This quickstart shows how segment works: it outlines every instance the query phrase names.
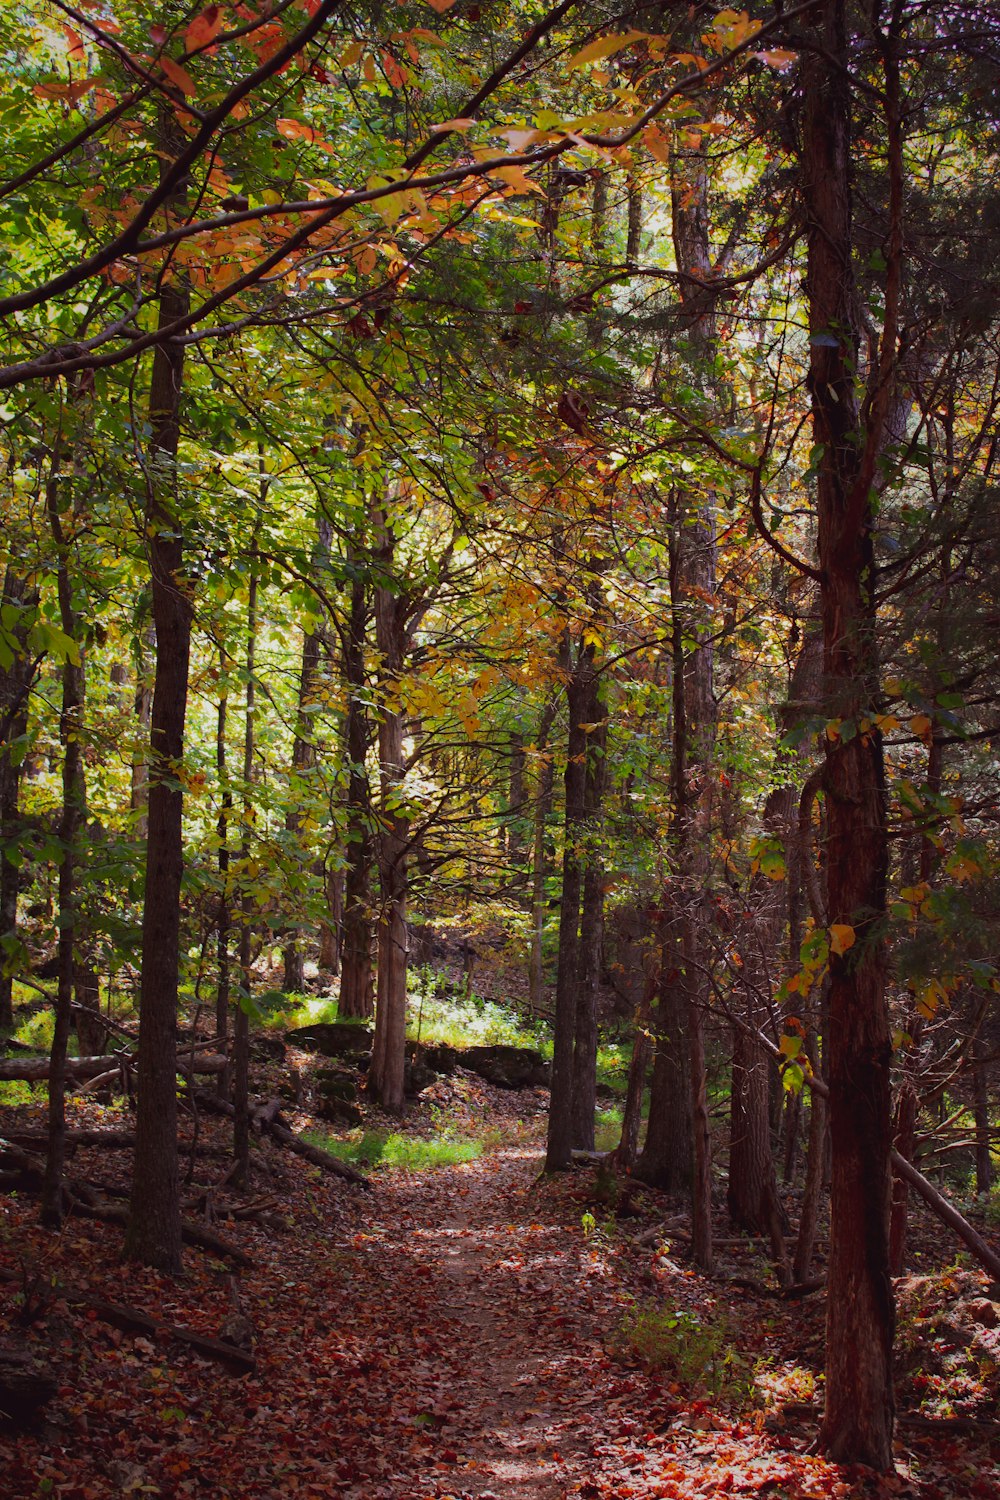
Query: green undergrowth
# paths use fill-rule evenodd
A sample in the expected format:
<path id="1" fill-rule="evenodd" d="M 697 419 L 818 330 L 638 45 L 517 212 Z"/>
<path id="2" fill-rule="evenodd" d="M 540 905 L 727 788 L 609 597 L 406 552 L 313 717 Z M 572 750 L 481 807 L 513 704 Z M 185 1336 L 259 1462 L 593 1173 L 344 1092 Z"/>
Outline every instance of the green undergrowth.
<path id="1" fill-rule="evenodd" d="M 750 1363 L 733 1347 L 725 1320 L 717 1315 L 698 1316 L 666 1300 L 656 1303 L 636 1304 L 625 1313 L 612 1338 L 612 1354 L 621 1359 L 640 1362 L 648 1371 L 659 1373 L 686 1391 L 708 1392 L 730 1403 L 745 1405 L 754 1394 L 754 1375 Z"/>
<path id="2" fill-rule="evenodd" d="M 353 1132 L 347 1138 L 337 1138 L 318 1131 L 303 1133 L 306 1140 L 330 1154 L 357 1166 L 368 1169 L 393 1169 L 405 1171 L 423 1171 L 455 1165 L 477 1159 L 483 1153 L 484 1143 L 481 1139 L 443 1134 L 429 1138 L 371 1129 Z"/>

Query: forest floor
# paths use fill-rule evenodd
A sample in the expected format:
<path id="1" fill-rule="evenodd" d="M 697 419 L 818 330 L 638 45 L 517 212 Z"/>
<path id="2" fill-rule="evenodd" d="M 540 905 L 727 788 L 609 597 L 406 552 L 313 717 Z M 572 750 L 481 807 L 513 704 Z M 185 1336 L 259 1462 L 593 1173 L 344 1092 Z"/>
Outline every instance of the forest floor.
<path id="1" fill-rule="evenodd" d="M 659 1195 L 636 1192 L 617 1214 L 593 1169 L 542 1179 L 540 1099 L 502 1094 L 469 1079 L 454 1107 L 488 1125 L 490 1149 L 477 1160 L 432 1171 L 379 1170 L 366 1194 L 261 1140 L 250 1199 L 270 1206 L 264 1218 L 214 1224 L 253 1258 L 239 1278 L 237 1299 L 255 1334 L 256 1372 L 236 1377 L 179 1344 L 121 1332 L 67 1300 L 66 1291 L 91 1293 L 217 1337 L 234 1309 L 231 1269 L 200 1250 L 186 1249 L 184 1277 L 175 1280 L 121 1263 L 121 1229 L 72 1217 L 56 1237 L 38 1230 L 36 1203 L 24 1196 L 0 1197 L 0 1265 L 18 1279 L 0 1289 L 0 1344 L 31 1349 L 54 1373 L 59 1387 L 40 1425 L 0 1434 L 0 1492 L 6 1500 L 100 1500 L 119 1495 L 245 1500 L 332 1496 L 348 1500 L 540 1500 L 729 1495 L 914 1497 L 918 1500 L 1000 1495 L 1000 1428 L 995 1423 L 1000 1331 L 956 1331 L 941 1309 L 984 1294 L 985 1279 L 955 1267 L 909 1280 L 900 1344 L 910 1361 L 901 1376 L 897 1477 L 878 1480 L 812 1456 L 822 1356 L 822 1293 L 788 1304 L 777 1295 L 759 1246 L 727 1240 L 713 1281 L 697 1276 L 683 1260 L 683 1233 L 655 1229 L 677 1221 Z M 72 1164 L 73 1175 L 125 1185 L 130 1153 L 80 1147 Z M 218 1181 L 225 1172 L 226 1123 L 204 1120 L 198 1147 L 220 1153 L 209 1169 Z M 0 1110 L 0 1133 L 41 1123 L 40 1110 Z M 92 1105 L 78 1108 L 73 1124 L 125 1124 Z M 220 1188 L 215 1207 L 238 1206 L 241 1198 Z"/>

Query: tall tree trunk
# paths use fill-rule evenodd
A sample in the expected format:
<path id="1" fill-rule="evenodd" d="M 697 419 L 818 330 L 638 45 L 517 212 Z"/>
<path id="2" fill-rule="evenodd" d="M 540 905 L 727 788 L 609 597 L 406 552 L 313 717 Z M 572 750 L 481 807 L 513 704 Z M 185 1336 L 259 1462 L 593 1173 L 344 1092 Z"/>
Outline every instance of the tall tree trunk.
<path id="1" fill-rule="evenodd" d="M 220 800 L 217 827 L 218 848 L 217 859 L 220 887 L 217 928 L 216 1030 L 222 1053 L 226 1051 L 229 1028 L 231 978 L 230 955 L 231 909 L 229 890 L 230 851 L 228 842 L 233 803 L 232 791 L 227 774 L 227 728 L 228 690 L 224 685 L 220 692 L 217 714 L 216 765 L 220 791 Z M 230 1071 L 228 1067 L 217 1076 L 217 1091 L 220 1097 L 228 1098 L 230 1086 Z M 223 656 L 220 677 L 224 683 L 225 661 Z"/>
<path id="2" fill-rule="evenodd" d="M 573 1099 L 574 1038 L 576 1025 L 580 906 L 583 881 L 583 859 L 580 845 L 586 813 L 587 707 L 591 699 L 594 646 L 581 640 L 566 685 L 568 713 L 567 754 L 565 777 L 564 844 L 554 1025 L 554 1042 L 545 1170 L 552 1172 L 569 1168 L 573 1143 L 572 1103 Z"/>
<path id="3" fill-rule="evenodd" d="M 154 348 L 150 397 L 151 432 L 145 538 L 150 562 L 156 651 L 150 731 L 150 765 L 139 1031 L 138 1100 L 133 1179 L 125 1249 L 129 1258 L 171 1273 L 181 1269 L 181 1225 L 177 1133 L 176 1058 L 181 882 L 183 870 L 182 812 L 183 797 L 176 773 L 182 762 L 193 612 L 190 585 L 184 571 L 183 523 L 177 507 L 177 474 L 184 345 L 164 342 Z M 187 314 L 190 294 L 181 273 L 175 270 L 172 279 L 165 279 L 159 295 L 159 327 L 167 327 Z M 166 160 L 180 149 L 179 131 L 164 113 L 161 138 Z"/>
<path id="4" fill-rule="evenodd" d="M 20 882 L 19 864 L 7 857 L 7 850 L 16 844 L 20 789 L 23 770 L 23 757 L 15 748 L 16 742 L 27 732 L 29 699 L 33 670 L 27 647 L 29 622 L 38 601 L 37 593 L 9 564 L 5 571 L 2 600 L 5 610 L 16 614 L 7 636 L 13 659 L 8 667 L 0 667 L 0 939 L 5 940 L 10 948 L 0 948 L 0 1032 L 13 1027 L 12 987 L 13 977 L 13 958 L 17 937 L 17 905 Z"/>
<path id="5" fill-rule="evenodd" d="M 596 1104 L 598 1032 L 597 1011 L 603 937 L 603 895 L 604 865 L 602 860 L 600 823 L 606 775 L 607 708 L 602 696 L 600 679 L 596 671 L 592 676 L 587 722 L 589 726 L 584 800 L 587 825 L 586 867 L 583 882 L 573 1063 L 573 1135 L 576 1149 L 594 1150 Z"/>
<path id="6" fill-rule="evenodd" d="M 252 952 L 254 899 L 247 870 L 251 859 L 250 833 L 254 815 L 253 794 L 255 741 L 256 685 L 256 656 L 258 583 L 257 531 L 255 527 L 250 553 L 246 651 L 246 696 L 244 734 L 242 832 L 240 859 L 242 871 L 239 958 L 241 975 L 240 1002 L 234 1015 L 233 1080 L 234 1126 L 233 1151 L 237 1184 L 246 1186 L 249 1180 L 250 1152 L 249 1097 L 249 1012 L 252 1001 Z M 267 480 L 261 475 L 260 509 L 262 514 L 267 492 Z"/>
<path id="7" fill-rule="evenodd" d="M 59 828 L 61 859 L 59 870 L 59 927 L 57 996 L 48 1085 L 48 1145 L 41 1200 L 41 1219 L 46 1226 L 58 1229 L 63 1219 L 63 1178 L 66 1133 L 65 1116 L 66 1053 L 71 1024 L 75 964 L 74 959 L 78 911 L 77 875 L 79 835 L 85 813 L 83 742 L 85 691 L 84 658 L 70 572 L 70 544 L 64 532 L 59 503 L 60 442 L 57 438 L 51 462 L 52 468 L 46 489 L 48 517 L 57 556 L 57 584 L 61 628 L 69 639 L 77 643 L 75 657 L 68 653 L 62 667 L 62 700 L 59 731 L 63 750 L 62 789 L 63 802 Z"/>
<path id="8" fill-rule="evenodd" d="M 371 876 L 374 853 L 372 837 L 370 797 L 366 763 L 369 733 L 365 694 L 366 679 L 364 653 L 368 609 L 366 583 L 359 567 L 352 582 L 343 667 L 347 696 L 345 735 L 348 770 L 346 871 L 344 883 L 342 961 L 339 1013 L 344 1018 L 368 1018 L 372 1013 L 372 908 Z"/>
<path id="9" fill-rule="evenodd" d="M 810 384 L 817 469 L 818 546 L 824 642 L 824 714 L 834 731 L 826 737 L 827 881 L 831 933 L 827 1054 L 832 1155 L 831 1226 L 827 1307 L 826 1408 L 818 1443 L 835 1461 L 864 1463 L 880 1471 L 892 1469 L 893 1397 L 891 1359 L 895 1318 L 888 1252 L 891 1135 L 890 1082 L 891 1041 L 886 1000 L 885 916 L 888 849 L 883 757 L 880 731 L 839 735 L 837 726 L 875 719 L 878 703 L 872 485 L 894 378 L 902 224 L 898 73 L 881 37 L 889 145 L 890 209 L 886 247 L 887 287 L 881 350 L 862 413 L 857 396 L 857 296 L 852 277 L 851 100 L 845 0 L 823 0 L 815 38 L 818 50 L 803 53 L 800 168 L 807 218 L 807 286 L 810 338 Z"/>
<path id="10" fill-rule="evenodd" d="M 379 674 L 381 697 L 378 737 L 380 776 L 380 810 L 377 849 L 380 884 L 375 1031 L 369 1084 L 382 1106 L 391 1113 L 402 1113 L 404 1104 L 407 953 L 408 946 L 406 920 L 409 822 L 401 803 L 405 775 L 404 712 L 398 701 L 399 684 L 406 650 L 409 600 L 382 582 L 375 589 L 376 640 L 381 659 Z M 390 517 L 383 508 L 379 518 L 381 578 L 392 578 L 395 558 L 395 538 Z"/>
<path id="11" fill-rule="evenodd" d="M 545 910 L 545 884 L 549 869 L 546 835 L 554 797 L 554 760 L 548 748 L 548 739 L 555 716 L 557 704 L 554 696 L 541 715 L 535 746 L 536 784 L 534 799 L 531 908 L 531 943 L 529 959 L 529 1009 L 534 1016 L 542 1013 L 544 994 L 543 945 Z"/>
<path id="12" fill-rule="evenodd" d="M 990 1133 L 989 1069 L 990 1050 L 981 1034 L 974 1043 L 974 1111 L 976 1148 L 975 1155 L 976 1177 L 976 1195 L 989 1195 L 993 1180 Z"/>
<path id="13" fill-rule="evenodd" d="M 292 755 L 291 796 L 295 797 L 297 781 L 302 779 L 315 764 L 316 754 L 312 717 L 309 710 L 317 689 L 323 637 L 318 628 L 304 634 L 302 649 L 297 713 Z M 292 932 L 286 941 L 284 952 L 284 975 L 283 986 L 286 992 L 301 992 L 304 987 L 304 958 L 300 933 Z M 314 572 L 321 573 L 328 568 L 332 533 L 332 526 L 321 510 L 317 515 L 317 539 L 313 550 L 312 565 Z M 304 831 L 302 812 L 293 805 L 286 812 L 286 832 L 301 839 Z M 301 856 L 303 863 L 310 862 L 303 848 Z"/>
<path id="14" fill-rule="evenodd" d="M 651 1017 L 652 1006 L 659 979 L 659 956 L 652 945 L 645 956 L 643 992 L 634 1022 L 634 1038 L 622 1118 L 621 1136 L 614 1154 L 614 1164 L 617 1171 L 627 1174 L 632 1173 L 637 1159 L 642 1109 L 649 1059 L 652 1054 Z"/>
<path id="15" fill-rule="evenodd" d="M 525 878 L 525 841 L 524 837 L 525 795 L 524 773 L 526 761 L 523 734 L 519 731 L 511 732 L 509 744 L 509 794 L 506 824 L 506 854 L 514 881 L 520 890 Z"/>
<path id="16" fill-rule="evenodd" d="M 148 832 L 147 793 L 149 774 L 148 738 L 150 729 L 153 694 L 150 677 L 150 664 L 155 652 L 155 631 L 143 609 L 143 615 L 148 619 L 135 638 L 136 685 L 133 703 L 136 735 L 136 746 L 133 752 L 130 795 L 130 808 L 133 815 L 133 835 L 138 842 L 145 840 Z"/>
<path id="17" fill-rule="evenodd" d="M 730 1216 L 736 1225 L 751 1232 L 768 1235 L 781 1275 L 788 1271 L 784 1237 L 788 1222 L 779 1197 L 771 1143 L 770 1102 L 772 1061 L 756 1039 L 756 1031 L 764 1029 L 773 989 L 773 956 L 781 956 L 793 882 L 792 870 L 798 843 L 799 788 L 789 781 L 769 792 L 762 818 L 763 841 L 757 870 L 749 886 L 747 928 L 741 938 L 744 1014 L 749 1026 L 735 1026 L 731 1102 L 730 1166 L 727 1199 Z M 822 640 L 817 630 L 806 633 L 790 678 L 788 703 L 779 712 L 777 726 L 783 739 L 815 703 L 822 658 Z M 797 759 L 804 772 L 808 741 L 803 737 Z M 794 1117 L 789 1119 L 791 1143 L 794 1147 Z"/>

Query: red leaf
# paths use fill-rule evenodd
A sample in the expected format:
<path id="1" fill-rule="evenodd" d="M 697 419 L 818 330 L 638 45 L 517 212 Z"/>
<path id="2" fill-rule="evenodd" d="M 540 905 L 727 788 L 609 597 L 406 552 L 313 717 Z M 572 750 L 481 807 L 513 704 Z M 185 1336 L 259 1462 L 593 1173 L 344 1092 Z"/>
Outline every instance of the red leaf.
<path id="1" fill-rule="evenodd" d="M 212 42 L 221 29 L 223 20 L 221 6 L 214 4 L 209 6 L 189 24 L 185 31 L 185 39 L 187 50 L 191 52 L 198 50 Z"/>
<path id="2" fill-rule="evenodd" d="M 159 59 L 160 65 L 164 73 L 183 93 L 193 96 L 196 92 L 196 87 L 189 73 L 171 58 L 164 56 Z"/>

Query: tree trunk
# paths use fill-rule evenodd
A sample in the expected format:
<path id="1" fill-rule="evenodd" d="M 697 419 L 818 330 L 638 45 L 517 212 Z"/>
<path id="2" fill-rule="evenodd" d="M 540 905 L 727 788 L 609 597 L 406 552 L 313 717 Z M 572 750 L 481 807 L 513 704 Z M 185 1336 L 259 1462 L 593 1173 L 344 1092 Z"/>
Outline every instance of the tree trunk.
<path id="1" fill-rule="evenodd" d="M 63 804 L 58 832 L 62 854 L 59 870 L 59 923 L 57 996 L 48 1085 L 48 1146 L 42 1191 L 41 1218 L 46 1227 L 59 1228 L 63 1218 L 63 1177 L 66 1137 L 65 1110 L 66 1056 L 71 1023 L 75 969 L 74 956 L 78 915 L 77 872 L 79 836 L 85 814 L 85 789 L 83 754 L 85 683 L 83 651 L 69 568 L 70 546 L 63 529 L 59 500 L 60 443 L 57 438 L 51 461 L 52 467 L 46 490 L 48 516 L 57 555 L 57 583 L 61 629 L 76 645 L 76 660 L 68 653 L 62 667 L 62 701 L 59 731 L 63 752 L 62 785 Z"/>
<path id="2" fill-rule="evenodd" d="M 366 768 L 369 734 L 365 695 L 366 682 L 364 653 L 367 616 L 367 589 L 355 555 L 356 572 L 352 584 L 348 626 L 344 649 L 343 669 L 347 695 L 345 734 L 348 769 L 346 870 L 344 879 L 342 962 L 339 1009 L 341 1018 L 368 1018 L 372 1013 L 372 919 L 371 872 L 374 855 L 371 827 L 370 796 Z"/>
<path id="3" fill-rule="evenodd" d="M 545 883 L 549 868 L 546 839 L 547 828 L 552 809 L 554 790 L 554 760 L 548 749 L 548 739 L 557 708 L 554 697 L 542 712 L 535 747 L 537 778 L 534 800 L 531 914 L 531 946 L 529 960 L 529 1008 L 533 1016 L 542 1013 L 544 994 L 543 945 L 545 910 Z"/>
<path id="4" fill-rule="evenodd" d="M 240 1186 L 248 1185 L 250 1169 L 249 1053 L 249 1012 L 252 1001 L 252 950 L 254 902 L 248 871 L 251 855 L 250 833 L 254 812 L 253 801 L 256 697 L 256 657 L 258 580 L 257 530 L 255 526 L 250 552 L 246 650 L 246 696 L 244 729 L 242 835 L 240 857 L 242 886 L 239 925 L 240 1001 L 234 1016 L 234 1038 L 232 1070 L 234 1114 L 233 1153 L 236 1170 L 234 1180 Z M 265 505 L 268 485 L 262 473 L 260 485 L 260 515 Z"/>
<path id="5" fill-rule="evenodd" d="M 406 905 L 409 821 L 401 805 L 405 775 L 404 714 L 397 701 L 400 677 L 406 650 L 409 601 L 381 582 L 375 590 L 376 639 L 381 657 L 380 673 L 381 701 L 378 735 L 381 799 L 377 848 L 380 883 L 375 1031 L 369 1085 L 382 1106 L 391 1113 L 402 1113 L 404 1105 L 407 951 Z M 391 576 L 395 557 L 395 539 L 389 517 L 383 509 L 379 519 L 381 576 Z"/>
<path id="6" fill-rule="evenodd" d="M 604 867 L 601 855 L 601 814 L 606 775 L 607 709 L 602 697 L 599 676 L 593 673 L 586 721 L 593 726 L 588 735 L 585 792 L 584 796 L 587 825 L 586 867 L 583 882 L 573 1063 L 573 1136 L 576 1149 L 594 1151 L 596 1106 L 598 1030 L 597 1009 L 603 938 L 603 893 Z"/>
<path id="7" fill-rule="evenodd" d="M 689 1045 L 686 1008 L 679 987 L 678 942 L 673 920 L 664 917 L 656 1008 L 653 1018 L 654 1052 L 646 1140 L 635 1167 L 635 1174 L 639 1179 L 672 1195 L 689 1194 L 692 1187 L 693 1157 L 691 1095 L 689 1084 Z"/>
<path id="8" fill-rule="evenodd" d="M 131 775 L 130 808 L 133 815 L 133 836 L 140 842 L 146 839 L 148 831 L 147 803 L 149 771 L 149 757 L 148 740 L 150 729 L 153 696 L 150 677 L 150 660 L 155 652 L 155 631 L 144 608 L 143 616 L 147 620 L 135 638 L 136 680 L 134 699 L 134 714 L 136 734 L 136 746 L 133 752 Z"/>
<path id="9" fill-rule="evenodd" d="M 559 941 L 554 1023 L 554 1042 L 545 1170 L 552 1171 L 569 1169 L 573 1144 L 573 1093 L 574 1037 L 576 1024 L 580 905 L 583 881 L 583 860 L 580 845 L 585 817 L 587 742 L 587 706 L 591 699 L 594 646 L 581 641 L 566 685 L 568 713 L 567 758 L 564 783 L 565 789 L 563 874 L 560 904 Z"/>
<path id="10" fill-rule="evenodd" d="M 184 571 L 183 523 L 177 509 L 177 474 L 184 345 L 165 342 L 154 347 L 150 397 L 151 438 L 146 519 L 156 650 L 150 737 L 150 765 L 139 1034 L 138 1101 L 133 1181 L 125 1249 L 128 1258 L 170 1273 L 181 1269 L 181 1225 L 177 1136 L 176 1055 L 181 883 L 183 870 L 182 791 L 176 776 L 183 757 L 193 610 L 190 585 Z M 159 327 L 167 327 L 187 314 L 190 294 L 179 270 L 164 280 L 159 299 Z M 165 114 L 161 137 L 167 158 L 180 148 L 179 133 Z"/>
<path id="11" fill-rule="evenodd" d="M 295 799 L 297 781 L 301 783 L 315 763 L 316 753 L 310 708 L 318 683 L 322 643 L 322 634 L 318 628 L 304 634 L 302 649 L 296 725 L 292 751 L 292 774 L 290 780 L 290 796 Z M 304 987 L 304 961 L 301 933 L 292 932 L 286 941 L 284 952 L 284 975 L 283 986 L 286 992 L 301 992 Z M 328 568 L 332 534 L 330 522 L 321 510 L 317 516 L 317 539 L 313 550 L 312 565 L 314 572 L 321 573 Z M 289 805 L 285 818 L 286 831 L 304 843 L 303 817 L 300 809 Z M 303 865 L 313 862 L 303 847 L 299 856 Z"/>
<path id="12" fill-rule="evenodd" d="M 823 0 L 815 53 L 805 52 L 802 63 L 801 183 L 807 212 L 807 285 L 810 337 L 810 384 L 817 469 L 818 546 L 824 642 L 824 712 L 832 731 L 826 736 L 827 880 L 831 933 L 827 1059 L 832 1156 L 831 1225 L 827 1309 L 826 1407 L 818 1445 L 837 1462 L 865 1464 L 883 1472 L 892 1468 L 893 1393 L 891 1363 L 894 1311 L 888 1252 L 891 1045 L 885 991 L 885 923 L 888 850 L 882 742 L 877 726 L 863 734 L 856 726 L 878 712 L 878 668 L 875 627 L 872 485 L 895 362 L 895 300 L 901 237 L 901 203 L 891 187 L 886 307 L 880 363 L 862 419 L 857 402 L 857 298 L 852 278 L 851 103 L 844 0 Z M 886 67 L 888 114 L 898 100 L 898 81 Z M 890 119 L 890 179 L 898 176 Z M 847 723 L 855 728 L 851 736 L 838 732 Z"/>
<path id="13" fill-rule="evenodd" d="M 220 887 L 217 928 L 216 1032 L 220 1042 L 220 1048 L 225 1051 L 229 1030 L 231 977 L 230 956 L 231 907 L 228 887 L 230 858 L 228 840 L 233 800 L 227 774 L 227 751 L 226 736 L 228 701 L 228 690 L 223 686 L 220 695 L 217 713 L 216 764 L 220 793 L 220 808 L 217 823 L 218 851 L 217 858 Z M 219 1075 L 217 1086 L 220 1097 L 228 1098 L 230 1085 L 229 1069 Z M 220 676 L 224 676 L 226 662 L 222 659 Z"/>
<path id="14" fill-rule="evenodd" d="M 976 1141 L 975 1163 L 976 1167 L 976 1196 L 989 1195 L 993 1180 L 993 1173 L 990 1144 L 989 1047 L 980 1035 L 976 1040 L 974 1051 L 974 1110 Z"/>
<path id="15" fill-rule="evenodd" d="M 38 595 L 9 565 L 5 571 L 2 602 L 4 609 L 17 615 L 7 633 L 14 660 L 8 668 L 0 667 L 0 936 L 10 947 L 0 949 L 0 1031 L 8 1031 L 13 1027 L 12 984 L 17 938 L 17 903 L 21 876 L 17 864 L 7 857 L 6 849 L 16 843 L 20 787 L 23 770 L 23 756 L 15 751 L 15 743 L 27 732 L 29 696 L 34 671 L 27 650 L 29 621 L 38 601 Z"/>
<path id="16" fill-rule="evenodd" d="M 634 1038 L 623 1111 L 620 1141 L 614 1153 L 614 1163 L 617 1171 L 627 1174 L 632 1173 L 637 1160 L 642 1108 L 649 1060 L 652 1053 L 652 1039 L 650 1030 L 651 1010 L 659 979 L 659 959 L 652 948 L 646 953 L 643 993 L 634 1021 Z"/>

